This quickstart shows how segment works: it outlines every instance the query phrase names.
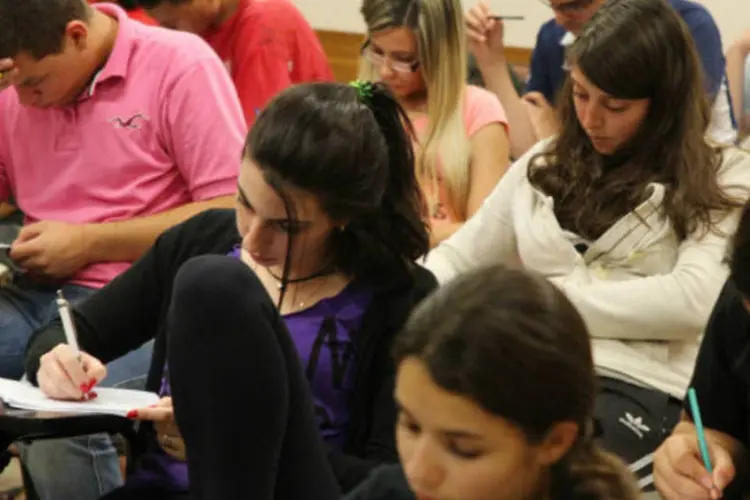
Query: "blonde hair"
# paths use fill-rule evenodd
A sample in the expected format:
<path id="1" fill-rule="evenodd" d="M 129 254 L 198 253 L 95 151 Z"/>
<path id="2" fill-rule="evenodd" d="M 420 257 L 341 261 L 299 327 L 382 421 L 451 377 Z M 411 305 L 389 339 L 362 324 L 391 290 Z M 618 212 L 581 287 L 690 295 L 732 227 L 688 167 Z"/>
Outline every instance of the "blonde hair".
<path id="1" fill-rule="evenodd" d="M 361 11 L 370 34 L 390 28 L 405 27 L 415 32 L 418 43 L 418 58 L 427 89 L 427 110 L 428 124 L 426 132 L 419 140 L 422 151 L 421 160 L 416 166 L 419 179 L 432 181 L 433 196 L 438 196 L 437 184 L 438 174 L 441 173 L 450 210 L 461 220 L 465 220 L 469 191 L 469 174 L 471 150 L 463 119 L 464 98 L 467 78 L 467 54 L 463 13 L 460 0 L 363 0 Z M 377 79 L 377 73 L 370 62 L 362 58 L 360 66 L 360 78 L 367 80 Z M 438 163 L 443 166 L 438 173 Z"/>

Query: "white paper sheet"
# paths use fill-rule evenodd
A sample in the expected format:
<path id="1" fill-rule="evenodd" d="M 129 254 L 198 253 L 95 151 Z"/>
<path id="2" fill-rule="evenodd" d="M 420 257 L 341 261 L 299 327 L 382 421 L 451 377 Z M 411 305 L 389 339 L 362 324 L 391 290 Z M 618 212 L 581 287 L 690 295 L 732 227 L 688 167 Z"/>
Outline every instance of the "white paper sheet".
<path id="1" fill-rule="evenodd" d="M 155 404 L 159 399 L 158 395 L 150 392 L 111 388 L 94 388 L 98 396 L 94 399 L 89 401 L 60 401 L 51 399 L 44 395 L 42 391 L 25 381 L 18 381 L 0 378 L 0 397 L 7 405 L 19 409 L 72 414 L 108 414 L 126 416 L 131 410 L 145 407 Z"/>

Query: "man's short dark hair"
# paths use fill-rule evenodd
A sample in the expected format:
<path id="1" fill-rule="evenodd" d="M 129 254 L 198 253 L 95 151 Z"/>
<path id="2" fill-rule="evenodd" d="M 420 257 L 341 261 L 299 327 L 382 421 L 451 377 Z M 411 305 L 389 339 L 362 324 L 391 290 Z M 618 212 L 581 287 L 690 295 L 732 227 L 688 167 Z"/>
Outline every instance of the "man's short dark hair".
<path id="1" fill-rule="evenodd" d="M 90 14 L 90 8 L 85 0 L 0 0 L 0 58 L 15 57 L 20 53 L 26 52 L 38 60 L 50 55 L 61 52 L 66 28 L 69 22 L 75 20 L 88 21 Z"/>

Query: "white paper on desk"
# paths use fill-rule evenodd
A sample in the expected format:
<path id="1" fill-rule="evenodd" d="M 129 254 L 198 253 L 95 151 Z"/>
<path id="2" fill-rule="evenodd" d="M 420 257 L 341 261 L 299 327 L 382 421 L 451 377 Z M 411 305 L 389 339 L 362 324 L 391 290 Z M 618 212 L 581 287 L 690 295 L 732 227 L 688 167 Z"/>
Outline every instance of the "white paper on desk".
<path id="1" fill-rule="evenodd" d="M 0 397 L 7 405 L 18 409 L 51 412 L 77 414 L 108 414 L 126 416 L 131 410 L 145 407 L 155 404 L 159 399 L 158 395 L 150 392 L 111 388 L 96 388 L 97 398 L 87 401 L 60 401 L 51 399 L 44 395 L 42 391 L 27 382 L 0 378 Z"/>

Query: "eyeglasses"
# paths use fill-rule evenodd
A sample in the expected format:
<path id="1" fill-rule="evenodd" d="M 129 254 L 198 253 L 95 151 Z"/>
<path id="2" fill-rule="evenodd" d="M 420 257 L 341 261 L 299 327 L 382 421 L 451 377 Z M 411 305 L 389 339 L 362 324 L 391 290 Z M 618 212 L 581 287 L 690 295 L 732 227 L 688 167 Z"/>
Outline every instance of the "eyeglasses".
<path id="1" fill-rule="evenodd" d="M 580 13 L 592 5 L 595 0 L 574 0 L 560 4 L 553 4 L 548 0 L 538 0 L 555 11 L 564 14 L 576 14 Z"/>
<path id="2" fill-rule="evenodd" d="M 366 40 L 361 49 L 361 55 L 366 59 L 374 66 L 381 67 L 386 63 L 391 70 L 400 73 L 412 73 L 416 71 L 420 65 L 419 61 L 405 62 L 407 61 L 395 61 L 384 55 L 375 52 L 370 44 L 369 40 Z"/>

